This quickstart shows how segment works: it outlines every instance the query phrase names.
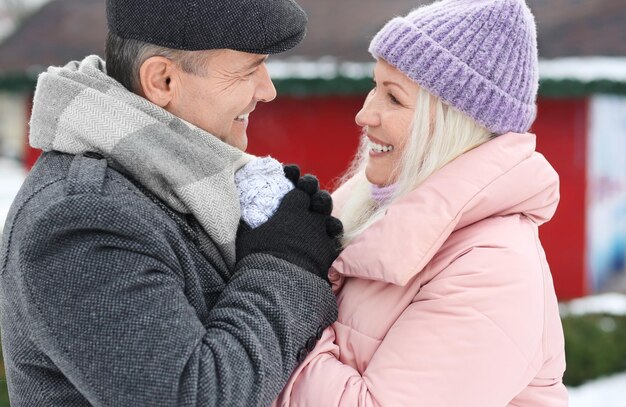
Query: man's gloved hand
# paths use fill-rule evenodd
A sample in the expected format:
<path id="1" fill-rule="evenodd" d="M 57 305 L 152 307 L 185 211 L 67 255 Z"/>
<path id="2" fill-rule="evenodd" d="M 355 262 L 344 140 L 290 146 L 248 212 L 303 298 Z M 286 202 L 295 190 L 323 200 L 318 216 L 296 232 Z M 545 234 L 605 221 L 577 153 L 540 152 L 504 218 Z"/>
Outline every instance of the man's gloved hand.
<path id="1" fill-rule="evenodd" d="M 339 254 L 340 248 L 339 238 L 343 232 L 343 227 L 340 221 L 330 215 L 332 211 L 332 199 L 328 192 L 319 190 L 319 184 L 317 179 L 311 175 L 300 176 L 300 170 L 296 165 L 284 166 L 285 175 L 294 183 L 295 188 L 286 194 L 276 212 L 267 222 L 252 230 L 243 220 L 239 227 L 237 238 L 237 262 L 252 253 L 266 253 L 285 260 L 309 271 L 327 280 L 328 269 Z"/>

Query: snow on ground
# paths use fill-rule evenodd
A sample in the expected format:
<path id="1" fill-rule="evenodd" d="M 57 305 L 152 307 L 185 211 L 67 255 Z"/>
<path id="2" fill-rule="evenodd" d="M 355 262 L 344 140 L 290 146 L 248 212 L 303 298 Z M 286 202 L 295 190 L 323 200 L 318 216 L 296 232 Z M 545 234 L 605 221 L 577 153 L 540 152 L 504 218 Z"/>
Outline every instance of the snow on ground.
<path id="1" fill-rule="evenodd" d="M 570 402 L 569 407 L 626 407 L 626 373 L 623 373 L 588 382 L 577 388 L 569 388 Z"/>
<path id="2" fill-rule="evenodd" d="M 13 160 L 4 159 L 0 159 L 0 235 L 1 235 L 8 212 L 12 202 L 23 182 L 26 175 L 26 172 L 21 163 Z"/>

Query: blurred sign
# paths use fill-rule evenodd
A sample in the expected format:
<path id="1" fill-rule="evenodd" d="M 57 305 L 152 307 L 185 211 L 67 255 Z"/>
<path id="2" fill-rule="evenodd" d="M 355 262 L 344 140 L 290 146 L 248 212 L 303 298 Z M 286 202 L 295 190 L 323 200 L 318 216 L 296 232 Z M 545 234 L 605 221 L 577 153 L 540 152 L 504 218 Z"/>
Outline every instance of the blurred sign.
<path id="1" fill-rule="evenodd" d="M 590 286 L 593 291 L 610 289 L 611 282 L 617 279 L 620 274 L 625 272 L 626 224 L 626 96 L 596 96 L 591 99 L 588 159 L 588 172 L 587 261 Z"/>

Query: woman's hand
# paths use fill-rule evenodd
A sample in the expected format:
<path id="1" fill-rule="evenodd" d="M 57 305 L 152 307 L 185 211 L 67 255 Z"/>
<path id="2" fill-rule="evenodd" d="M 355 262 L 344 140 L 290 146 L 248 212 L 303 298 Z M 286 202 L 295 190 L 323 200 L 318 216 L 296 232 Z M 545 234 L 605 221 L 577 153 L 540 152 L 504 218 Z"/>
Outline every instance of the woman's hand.
<path id="1" fill-rule="evenodd" d="M 343 227 L 340 221 L 330 215 L 332 211 L 332 199 L 329 193 L 319 189 L 319 182 L 313 175 L 300 176 L 300 172 L 298 166 L 285 166 L 285 175 L 295 184 L 295 189 L 286 194 L 277 211 L 266 223 L 253 230 L 242 221 L 239 227 L 237 239 L 237 261 L 253 253 L 266 253 L 288 261 L 327 280 L 328 269 L 339 254 L 340 248 L 339 238 L 343 232 Z"/>

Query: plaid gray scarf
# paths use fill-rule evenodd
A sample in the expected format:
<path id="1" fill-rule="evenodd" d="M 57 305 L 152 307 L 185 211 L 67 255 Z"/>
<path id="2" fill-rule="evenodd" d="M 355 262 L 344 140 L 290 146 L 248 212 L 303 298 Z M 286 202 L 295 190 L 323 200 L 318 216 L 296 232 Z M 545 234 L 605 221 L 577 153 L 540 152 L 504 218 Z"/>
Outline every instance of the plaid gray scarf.
<path id="1" fill-rule="evenodd" d="M 240 207 L 233 174 L 249 160 L 249 156 L 200 129 L 192 129 L 167 111 L 132 93 L 106 74 L 104 61 L 96 56 L 90 56 L 79 62 L 72 62 L 62 68 L 52 67 L 39 77 L 35 94 L 30 129 L 30 145 L 48 152 L 52 150 L 72 154 L 79 154 L 90 151 L 99 153 L 106 157 L 110 165 L 128 174 L 177 211 L 193 215 L 220 250 L 227 264 L 232 268 L 235 261 L 235 238 L 240 215 Z"/>

